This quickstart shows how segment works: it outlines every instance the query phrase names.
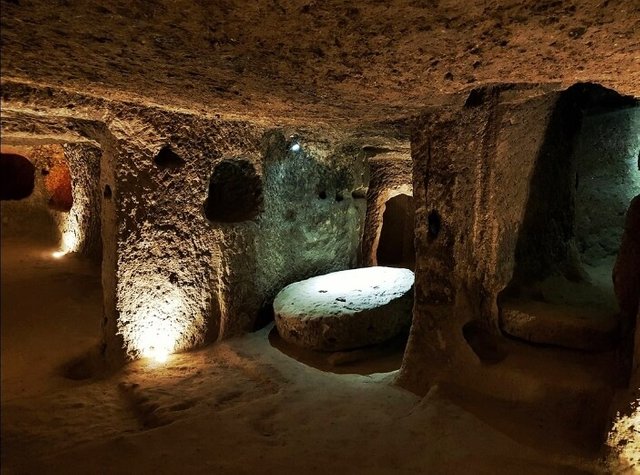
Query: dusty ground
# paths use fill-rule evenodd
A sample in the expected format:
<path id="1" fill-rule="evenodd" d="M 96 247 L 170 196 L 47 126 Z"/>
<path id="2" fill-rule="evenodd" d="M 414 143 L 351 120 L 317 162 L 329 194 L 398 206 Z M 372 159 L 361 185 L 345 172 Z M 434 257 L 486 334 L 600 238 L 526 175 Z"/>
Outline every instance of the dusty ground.
<path id="1" fill-rule="evenodd" d="M 174 0 L 130 1 L 2 0 L 2 77 L 60 86 L 117 99 L 158 104 L 210 113 L 233 113 L 252 117 L 321 118 L 328 121 L 373 119 L 378 120 L 401 116 L 439 100 L 443 95 L 488 82 L 570 83 L 594 80 L 624 93 L 640 94 L 640 3 L 633 0 L 468 0 L 371 0 L 366 2 L 301 0 L 209 1 Z"/>
<path id="2" fill-rule="evenodd" d="M 141 360 L 108 377 L 74 382 L 63 377 L 60 368 L 68 359 L 90 347 L 97 338 L 100 315 L 100 288 L 97 268 L 71 256 L 53 261 L 47 249 L 4 240 L 2 250 L 2 463 L 3 473 L 252 473 L 365 473 L 514 474 L 589 473 L 592 461 L 560 437 L 535 429 L 535 418 L 523 423 L 515 411 L 491 401 L 459 396 L 453 389 L 436 389 L 423 399 L 391 385 L 395 372 L 365 375 L 329 373 L 307 366 L 279 351 L 268 342 L 270 328 L 193 353 L 173 356 L 163 367 Z"/>

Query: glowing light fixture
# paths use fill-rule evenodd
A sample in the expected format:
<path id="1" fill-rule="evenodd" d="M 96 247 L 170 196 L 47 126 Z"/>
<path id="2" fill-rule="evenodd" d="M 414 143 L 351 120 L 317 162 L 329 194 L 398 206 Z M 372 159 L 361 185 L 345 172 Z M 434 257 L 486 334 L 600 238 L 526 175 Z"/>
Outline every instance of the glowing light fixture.
<path id="1" fill-rule="evenodd" d="M 175 351 L 177 341 L 180 339 L 180 332 L 167 321 L 160 318 L 153 318 L 142 332 L 138 340 L 137 344 L 143 357 L 151 359 L 159 363 L 163 363 L 167 361 L 169 355 Z"/>
<path id="2" fill-rule="evenodd" d="M 155 346 L 151 346 L 143 350 L 143 357 L 152 359 L 158 363 L 164 363 L 167 361 L 171 351 L 168 346 L 156 343 Z"/>
<path id="3" fill-rule="evenodd" d="M 290 150 L 293 152 L 297 152 L 301 150 L 301 148 L 300 144 L 296 142 L 291 145 Z"/>
<path id="4" fill-rule="evenodd" d="M 63 232 L 61 247 L 59 250 L 52 252 L 52 258 L 59 259 L 69 253 L 77 250 L 78 244 L 77 234 L 68 229 Z"/>
<path id="5" fill-rule="evenodd" d="M 191 319 L 185 306 L 185 297 L 182 290 L 168 283 L 160 276 L 150 276 L 138 280 L 122 294 L 122 303 L 124 308 L 134 308 L 128 319 L 118 323 L 124 324 L 119 328 L 119 333 L 123 335 L 127 349 L 132 357 L 140 357 L 149 359 L 156 363 L 165 363 L 171 354 L 178 350 L 188 340 L 191 330 Z"/>

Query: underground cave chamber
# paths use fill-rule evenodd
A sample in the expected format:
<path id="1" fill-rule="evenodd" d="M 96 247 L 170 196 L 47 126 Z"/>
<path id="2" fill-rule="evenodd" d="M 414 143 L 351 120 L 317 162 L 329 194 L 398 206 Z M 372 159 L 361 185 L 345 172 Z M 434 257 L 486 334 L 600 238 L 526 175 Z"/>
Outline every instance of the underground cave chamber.
<path id="1" fill-rule="evenodd" d="M 619 343 L 621 322 L 613 284 L 612 276 L 623 233 L 626 211 L 631 201 L 640 191 L 640 108 L 636 102 L 597 87 L 569 89 L 559 101 L 550 121 L 532 178 L 530 192 L 523 223 L 516 250 L 513 280 L 501 299 L 501 327 L 506 334 L 532 343 L 591 351 L 611 350 Z"/>
<path id="2" fill-rule="evenodd" d="M 526 475 L 634 473 L 640 468 L 640 41 L 639 0 L 420 0 L 92 1 L 0 0 L 0 112 L 1 340 L 1 473 L 226 474 L 457 474 Z"/>
<path id="3" fill-rule="evenodd" d="M 263 210 L 256 220 L 260 231 L 256 244 L 257 281 L 266 292 L 261 304 L 262 323 L 275 318 L 276 325 L 270 337 L 275 346 L 291 356 L 314 366 L 333 371 L 339 366 L 359 361 L 380 359 L 386 369 L 399 367 L 411 315 L 412 283 L 392 298 L 381 298 L 385 303 L 378 309 L 358 309 L 358 294 L 372 302 L 379 298 L 374 295 L 394 284 L 393 271 L 366 267 L 375 263 L 364 260 L 363 242 L 379 242 L 383 204 L 377 197 L 394 193 L 395 188 L 383 180 L 377 179 L 361 149 L 350 145 L 328 150 L 300 137 L 284 145 L 276 135 L 271 137 L 265 160 L 263 182 Z M 388 213 L 386 239 L 391 261 L 386 265 L 405 266 L 412 260 L 413 222 L 412 210 L 405 199 Z M 380 277 L 379 287 L 367 288 L 365 274 L 373 275 L 376 271 Z M 276 302 L 289 292 L 291 308 L 284 312 Z M 402 166 L 401 178 L 405 189 L 411 182 L 410 168 Z M 314 289 L 299 300 L 295 287 Z M 371 320 L 356 322 L 357 315 L 371 314 Z M 405 156 L 395 162 L 411 163 Z M 388 315 L 384 317 L 382 308 L 388 307 Z M 315 283 L 315 279 L 323 280 L 326 284 Z M 344 269 L 355 269 L 351 275 Z M 279 340 L 278 331 L 286 341 Z"/>
<path id="4" fill-rule="evenodd" d="M 504 161 L 503 150 L 520 152 L 518 137 L 500 135 L 507 127 L 485 109 L 505 107 L 501 102 L 451 108 L 461 115 L 452 128 L 447 111 L 429 110 L 413 131 L 411 149 L 366 155 L 361 144 L 274 130 L 245 132 L 244 147 L 219 143 L 220 131 L 193 122 L 198 146 L 166 139 L 165 123 L 158 125 L 158 136 L 148 144 L 122 137 L 117 145 L 104 142 L 111 155 L 112 175 L 100 176 L 100 150 L 94 150 L 97 165 L 85 191 L 88 201 L 79 198 L 72 145 L 62 147 L 68 159 L 72 190 L 71 211 L 61 211 L 62 205 L 52 207 L 47 193 L 40 210 L 71 216 L 78 205 L 95 206 L 89 216 L 105 219 L 103 206 L 111 206 L 105 230 L 86 223 L 78 229 L 108 231 L 106 244 L 112 258 L 102 268 L 105 298 L 103 332 L 112 353 L 119 352 L 161 371 L 187 355 L 168 356 L 249 333 L 274 340 L 262 330 L 274 317 L 268 310 L 284 288 L 307 279 L 377 266 L 415 269 L 415 284 L 404 287 L 402 331 L 340 345 L 341 335 L 327 333 L 312 357 L 271 342 L 286 355 L 329 373 L 370 374 L 399 370 L 400 383 L 421 395 L 432 378 L 428 371 L 441 371 L 457 383 L 509 398 L 529 398 L 526 384 L 514 391 L 504 380 L 534 380 L 560 395 L 564 380 L 535 373 L 510 377 L 510 370 L 529 371 L 523 353 L 540 367 L 546 347 L 529 352 L 500 339 L 506 334 L 531 343 L 590 350 L 612 349 L 616 342 L 610 325 L 601 340 L 586 336 L 582 321 L 557 340 L 558 322 L 542 321 L 544 340 L 536 341 L 529 326 L 521 337 L 508 327 L 510 312 L 517 313 L 518 324 L 531 322 L 529 308 L 543 305 L 543 316 L 583 319 L 576 309 L 593 311 L 596 291 L 607 292 L 608 307 L 597 308 L 597 317 L 609 325 L 616 314 L 611 285 L 598 287 L 610 270 L 618 250 L 622 221 L 612 222 L 605 208 L 621 219 L 634 192 L 637 161 L 637 106 L 621 101 L 602 107 L 587 95 L 572 90 L 536 99 L 552 111 L 541 140 L 528 149 L 532 175 Z M 522 215 L 511 213 L 513 223 L 491 230 L 507 214 L 500 210 L 520 207 L 510 198 L 496 203 L 491 180 L 507 175 L 515 184 L 515 193 L 522 203 Z M 341 274 L 333 288 L 317 287 L 316 292 L 331 297 L 335 306 L 350 304 L 349 295 L 342 295 L 352 280 Z M 591 403 L 589 391 L 603 390 L 597 375 L 579 380 L 585 407 Z M 467 135 L 494 138 L 513 147 L 461 146 L 474 142 Z M 495 289 L 499 289 L 499 332 L 482 319 L 492 315 Z M 523 135 L 528 135 L 532 105 L 526 102 L 519 108 Z M 486 238 L 506 235 L 514 229 L 518 234 L 499 243 L 514 243 L 513 253 Z M 588 296 L 589 302 L 547 293 L 565 289 L 570 297 Z M 35 166 L 34 194 L 45 175 Z M 567 404 L 577 391 L 570 387 L 561 403 Z M 468 163 L 487 163 L 489 173 Z M 435 337 L 447 342 L 444 356 Z M 598 412 L 598 429 L 589 433 L 601 433 L 602 412 Z M 487 135 L 484 128 L 497 127 L 500 133 Z M 514 263 L 513 276 L 503 271 Z M 571 411 L 568 420 L 579 414 L 581 409 Z M 583 369 L 580 362 L 565 367 Z M 609 402 L 599 400 L 598 411 Z M 360 331 L 378 332 L 363 325 Z M 314 337 L 325 330 L 317 325 Z M 103 318 L 102 309 L 91 312 Z"/>

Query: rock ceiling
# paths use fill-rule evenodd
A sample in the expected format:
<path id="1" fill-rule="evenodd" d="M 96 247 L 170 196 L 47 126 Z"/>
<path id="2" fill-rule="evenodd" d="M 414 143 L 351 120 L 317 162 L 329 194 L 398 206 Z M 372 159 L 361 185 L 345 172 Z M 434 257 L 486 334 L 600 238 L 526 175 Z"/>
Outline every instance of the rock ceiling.
<path id="1" fill-rule="evenodd" d="M 633 0 L 514 0 L 492 1 L 470 0 L 371 0 L 364 2 L 341 0 L 160 0 L 99 2 L 86 0 L 2 0 L 2 78 L 8 80 L 55 86 L 116 100 L 124 100 L 207 113 L 231 113 L 247 117 L 331 121 L 387 120 L 402 117 L 441 100 L 446 95 L 491 82 L 555 83 L 559 88 L 579 81 L 595 81 L 626 94 L 640 95 L 640 2 Z"/>

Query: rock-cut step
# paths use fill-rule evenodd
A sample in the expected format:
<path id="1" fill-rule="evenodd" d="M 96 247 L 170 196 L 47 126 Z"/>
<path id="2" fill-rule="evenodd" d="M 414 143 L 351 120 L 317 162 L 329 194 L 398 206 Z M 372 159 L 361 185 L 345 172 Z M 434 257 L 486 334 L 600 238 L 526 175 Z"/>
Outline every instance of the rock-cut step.
<path id="1" fill-rule="evenodd" d="M 613 311 L 607 308 L 592 306 L 560 304 L 521 299 L 515 299 L 504 302 L 501 306 L 501 327 L 506 334 L 534 343 L 552 345 L 572 349 L 595 351 L 611 349 L 615 342 L 617 327 L 617 321 Z"/>
<path id="2" fill-rule="evenodd" d="M 410 326 L 412 313 L 414 275 L 412 270 L 377 266 L 336 272 L 293 283 L 283 289 L 276 297 L 274 303 L 275 324 L 280 335 L 287 342 L 312 350 L 333 351 L 352 349 L 380 343 L 397 335 Z"/>

